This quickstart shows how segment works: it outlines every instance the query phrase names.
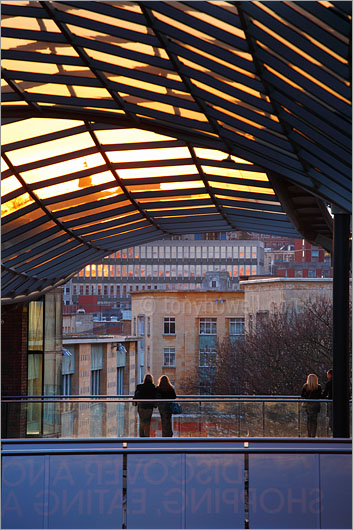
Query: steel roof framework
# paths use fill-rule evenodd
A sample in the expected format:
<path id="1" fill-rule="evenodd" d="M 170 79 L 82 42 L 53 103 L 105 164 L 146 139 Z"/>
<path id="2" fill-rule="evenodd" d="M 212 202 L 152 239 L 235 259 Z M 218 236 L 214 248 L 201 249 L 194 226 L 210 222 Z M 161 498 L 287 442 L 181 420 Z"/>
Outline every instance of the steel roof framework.
<path id="1" fill-rule="evenodd" d="M 326 204 L 350 211 L 351 165 L 350 45 L 351 33 L 351 2 L 69 2 L 3 1 L 2 5 L 3 129 L 3 173 L 2 196 L 3 234 L 3 302 L 30 299 L 67 280 L 85 265 L 123 247 L 136 245 L 172 234 L 208 231 L 246 230 L 293 236 L 297 234 L 330 249 L 333 225 Z"/>

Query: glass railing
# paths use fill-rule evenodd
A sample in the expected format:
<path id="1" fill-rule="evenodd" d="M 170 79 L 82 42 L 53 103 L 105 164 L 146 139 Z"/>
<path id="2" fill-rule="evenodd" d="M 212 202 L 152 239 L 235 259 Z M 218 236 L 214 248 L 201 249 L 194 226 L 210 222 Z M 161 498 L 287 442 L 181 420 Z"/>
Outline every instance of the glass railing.
<path id="1" fill-rule="evenodd" d="M 3 397 L 2 402 L 2 438 L 48 437 L 61 438 L 94 438 L 139 437 L 139 417 L 132 396 L 38 396 L 36 397 Z M 304 401 L 297 397 L 271 396 L 179 396 L 177 400 L 182 408 L 182 414 L 172 416 L 173 438 L 276 437 L 300 438 L 308 436 L 307 413 L 303 406 Z M 327 400 L 320 400 L 320 411 L 317 416 L 317 424 L 316 437 L 322 438 L 331 437 L 330 416 L 331 402 Z M 158 408 L 154 408 L 151 422 L 150 437 L 162 437 L 161 422 Z"/>

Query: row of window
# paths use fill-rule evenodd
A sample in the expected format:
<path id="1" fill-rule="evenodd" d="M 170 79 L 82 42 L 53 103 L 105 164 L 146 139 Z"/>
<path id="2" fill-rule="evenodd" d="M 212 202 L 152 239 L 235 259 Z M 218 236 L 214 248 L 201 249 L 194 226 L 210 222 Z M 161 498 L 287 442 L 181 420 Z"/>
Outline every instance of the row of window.
<path id="1" fill-rule="evenodd" d="M 199 335 L 217 335 L 217 318 L 199 318 Z M 244 317 L 236 317 L 232 318 L 229 318 L 229 335 L 234 336 L 240 336 L 244 335 L 245 321 Z M 163 335 L 176 335 L 176 321 L 175 317 L 164 317 L 163 324 Z"/>
<path id="2" fill-rule="evenodd" d="M 101 375 L 102 369 L 98 369 L 96 370 L 91 370 L 91 376 L 90 387 L 91 395 L 101 395 Z M 73 373 L 62 374 L 62 395 L 72 395 L 72 381 Z M 116 391 L 117 395 L 124 395 L 123 385 L 124 367 L 117 367 L 117 378 Z"/>
<path id="3" fill-rule="evenodd" d="M 184 264 L 156 263 L 154 264 L 131 264 L 127 265 L 115 264 L 98 265 L 94 264 L 88 265 L 78 273 L 78 277 L 93 278 L 134 278 L 138 279 L 151 278 L 181 278 L 186 279 L 205 276 L 206 272 L 215 271 L 228 272 L 231 276 L 236 277 L 244 275 L 256 274 L 257 266 L 245 264 L 238 265 L 232 264 L 216 264 L 212 263 L 206 264 Z"/>
<path id="4" fill-rule="evenodd" d="M 217 360 L 217 352 L 213 349 L 207 347 L 201 348 L 200 346 L 199 353 L 199 367 L 215 367 Z M 175 348 L 168 347 L 163 349 L 163 367 L 175 367 L 176 353 Z"/>
<path id="5" fill-rule="evenodd" d="M 217 335 L 217 319 L 205 317 L 199 319 L 199 335 Z M 245 332 L 245 321 L 244 317 L 234 317 L 228 319 L 229 323 L 229 335 L 233 337 L 236 336 L 243 336 Z M 176 335 L 176 318 L 174 317 L 167 316 L 163 318 L 163 335 Z M 139 317 L 137 320 L 134 316 L 133 327 L 133 335 L 145 335 L 145 319 Z M 150 336 L 150 332 L 151 324 L 150 317 L 147 317 L 147 336 Z"/>
<path id="6" fill-rule="evenodd" d="M 184 243 L 182 246 L 144 246 L 124 249 L 110 255 L 106 259 L 183 259 L 188 259 L 201 258 L 205 259 L 246 258 L 257 258 L 258 246 L 239 246 L 234 244 L 218 246 L 219 245 L 201 246 L 189 246 Z"/>
<path id="7" fill-rule="evenodd" d="M 116 283 L 106 284 L 97 283 L 91 284 L 80 284 L 72 283 L 72 295 L 99 295 L 110 296 L 125 297 L 130 293 L 136 291 L 154 290 L 158 289 L 165 290 L 201 290 L 201 283 L 191 282 L 176 283 L 143 284 L 114 284 Z M 68 295 L 70 292 L 70 287 L 68 287 L 64 294 Z M 252 267 L 252 274 L 256 274 L 256 267 Z M 250 275 L 250 271 L 245 274 Z"/>

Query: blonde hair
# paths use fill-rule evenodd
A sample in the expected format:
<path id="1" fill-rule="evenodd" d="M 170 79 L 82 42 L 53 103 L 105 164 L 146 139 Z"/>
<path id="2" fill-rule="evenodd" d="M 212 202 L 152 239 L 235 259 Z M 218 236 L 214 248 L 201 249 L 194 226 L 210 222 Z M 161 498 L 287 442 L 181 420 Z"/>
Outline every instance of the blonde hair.
<path id="1" fill-rule="evenodd" d="M 319 385 L 318 380 L 318 376 L 315 374 L 310 374 L 307 376 L 306 385 L 309 391 L 315 390 Z"/>
<path id="2" fill-rule="evenodd" d="M 170 381 L 168 376 L 167 375 L 163 375 L 159 378 L 158 383 L 158 387 L 166 391 L 170 389 L 170 388 L 174 389 L 174 388 Z"/>

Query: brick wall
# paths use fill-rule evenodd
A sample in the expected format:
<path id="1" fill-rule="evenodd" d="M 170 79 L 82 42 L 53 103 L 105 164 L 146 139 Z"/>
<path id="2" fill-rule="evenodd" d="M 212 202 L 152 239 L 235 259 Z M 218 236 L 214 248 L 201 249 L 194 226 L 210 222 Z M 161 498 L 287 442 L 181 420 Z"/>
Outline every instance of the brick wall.
<path id="1" fill-rule="evenodd" d="M 2 307 L 2 338 L 1 351 L 2 389 L 2 396 L 26 396 L 27 390 L 27 305 L 23 304 L 13 304 Z M 2 403 L 2 437 L 24 437 L 26 430 L 26 410 L 25 406 L 18 404 L 8 404 Z"/>

